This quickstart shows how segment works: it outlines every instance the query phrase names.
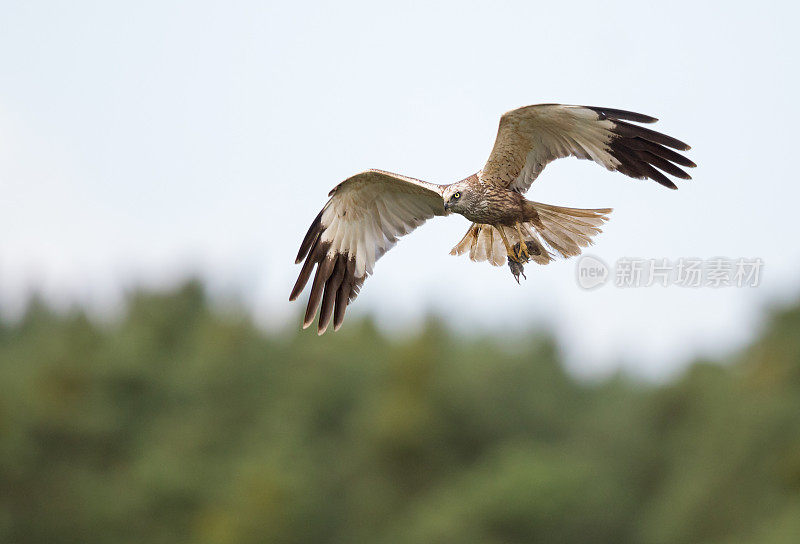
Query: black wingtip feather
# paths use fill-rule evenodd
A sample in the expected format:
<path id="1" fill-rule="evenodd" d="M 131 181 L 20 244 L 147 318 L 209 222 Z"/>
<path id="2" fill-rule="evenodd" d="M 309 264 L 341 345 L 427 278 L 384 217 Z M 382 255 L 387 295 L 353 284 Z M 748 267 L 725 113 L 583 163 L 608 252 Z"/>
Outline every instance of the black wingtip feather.
<path id="1" fill-rule="evenodd" d="M 683 166 L 692 168 L 697 167 L 695 163 L 686 157 L 677 152 L 660 145 L 638 137 L 636 138 L 630 138 L 626 139 L 625 144 L 632 149 L 649 152 L 666 160 Z"/>
<path id="2" fill-rule="evenodd" d="M 305 287 L 308 281 L 316 263 L 312 258 L 308 258 L 303 265 L 290 295 L 289 301 L 293 301 L 296 300 Z"/>
<path id="3" fill-rule="evenodd" d="M 659 132 L 643 127 L 631 124 L 624 121 L 614 121 L 615 128 L 612 131 L 620 136 L 633 138 L 637 137 L 672 148 L 686 151 L 690 149 L 689 145 L 677 139 Z"/>
<path id="4" fill-rule="evenodd" d="M 354 300 L 364 282 L 366 275 L 359 278 L 355 277 L 355 259 L 348 259 L 346 263 L 346 270 L 338 293 L 335 300 L 334 320 L 334 332 L 339 330 L 342 325 L 346 309 L 349 303 Z"/>
<path id="5" fill-rule="evenodd" d="M 334 258 L 324 254 L 319 260 L 315 277 L 312 285 L 308 303 L 304 318 L 303 327 L 305 329 L 312 323 L 322 298 L 324 287 L 332 272 L 334 267 Z"/>
<path id="6" fill-rule="evenodd" d="M 325 208 L 323 208 L 318 214 L 310 226 L 301 244 L 295 261 L 295 265 L 301 263 L 324 229 L 321 222 L 321 218 Z"/>
<path id="7" fill-rule="evenodd" d="M 688 150 L 690 146 L 670 136 L 636 125 L 617 119 L 612 119 L 614 124 L 612 131 L 614 136 L 610 144 L 610 154 L 621 163 L 615 168 L 620 172 L 631 177 L 642 179 L 651 179 L 670 189 L 677 189 L 675 183 L 666 176 L 662 171 L 681 179 L 691 179 L 690 175 L 676 165 L 695 167 L 695 163 L 682 155 L 668 148 Z M 607 118 L 612 118 L 610 112 Z"/>
<path id="8" fill-rule="evenodd" d="M 643 123 L 654 123 L 658 121 L 657 118 L 644 114 L 619 109 L 589 106 L 583 106 L 594 111 L 600 115 L 601 119 L 621 120 L 625 120 Z"/>
<path id="9" fill-rule="evenodd" d="M 336 295 L 335 300 L 335 306 L 333 322 L 334 326 L 334 332 L 338 331 L 342 324 L 347 306 L 350 292 L 350 283 L 347 278 L 344 278 Z"/>
<path id="10" fill-rule="evenodd" d="M 684 180 L 690 180 L 691 176 L 680 168 L 668 161 L 648 151 L 639 151 L 638 155 L 642 160 L 671 175 Z"/>
<path id="11" fill-rule="evenodd" d="M 666 187 L 677 190 L 677 186 L 668 178 L 663 174 L 657 170 L 636 150 L 624 145 L 625 139 L 620 139 L 612 142 L 611 153 L 620 163 L 616 170 L 630 177 L 641 179 L 651 179 Z"/>
<path id="12" fill-rule="evenodd" d="M 315 221 L 301 247 L 301 255 L 305 260 L 290 296 L 290 301 L 296 300 L 308 284 L 312 272 L 316 270 L 303 320 L 303 329 L 308 328 L 313 322 L 319 309 L 318 334 L 326 332 L 332 318 L 335 332 L 341 327 L 347 305 L 356 297 L 367 276 L 355 277 L 355 259 L 346 253 L 329 254 L 331 242 L 322 242 L 321 234 L 324 229 L 314 227 L 320 220 L 321 214 Z"/>
<path id="13" fill-rule="evenodd" d="M 652 179 L 662 185 L 671 189 L 677 189 L 677 186 L 668 178 L 664 174 L 657 170 L 650 164 L 643 161 L 642 162 L 641 166 L 650 179 Z"/>
<path id="14" fill-rule="evenodd" d="M 326 331 L 331 319 L 333 313 L 335 298 L 344 277 L 346 270 L 346 259 L 344 255 L 339 254 L 335 259 L 335 264 L 332 272 L 324 287 L 324 292 L 320 308 L 318 326 L 318 334 L 321 335 Z"/>

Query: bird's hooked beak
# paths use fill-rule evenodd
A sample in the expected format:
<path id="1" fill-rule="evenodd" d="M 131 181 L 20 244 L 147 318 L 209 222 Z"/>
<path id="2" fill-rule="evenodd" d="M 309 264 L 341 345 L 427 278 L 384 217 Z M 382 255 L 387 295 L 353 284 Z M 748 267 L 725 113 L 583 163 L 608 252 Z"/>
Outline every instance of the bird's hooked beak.
<path id="1" fill-rule="evenodd" d="M 444 208 L 445 212 L 450 212 L 455 202 L 452 197 L 453 196 L 449 196 L 445 201 L 444 199 Z"/>

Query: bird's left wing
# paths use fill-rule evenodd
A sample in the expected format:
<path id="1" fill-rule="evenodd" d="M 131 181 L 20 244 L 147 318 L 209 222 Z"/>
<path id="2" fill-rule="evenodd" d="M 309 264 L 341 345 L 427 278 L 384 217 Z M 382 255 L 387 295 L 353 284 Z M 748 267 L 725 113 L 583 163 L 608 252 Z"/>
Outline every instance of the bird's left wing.
<path id="1" fill-rule="evenodd" d="M 657 119 L 646 115 L 622 110 L 598 107 L 552 104 L 541 104 L 512 110 L 501 117 L 496 140 L 489 158 L 480 175 L 481 181 L 498 184 L 524 194 L 548 163 L 556 159 L 571 156 L 591 160 L 609 169 L 637 179 L 652 179 L 669 188 L 676 189 L 675 184 L 661 171 L 679 178 L 691 179 L 687 173 L 676 165 L 694 167 L 695 163 L 671 149 L 689 150 L 690 146 L 674 138 L 632 123 L 655 123 Z"/>
<path id="2" fill-rule="evenodd" d="M 371 274 L 376 260 L 393 247 L 399 237 L 407 234 L 433 216 L 445 214 L 442 192 L 442 186 L 399 175 L 377 170 L 369 170 L 351 177 L 336 186 L 329 194 L 330 198 L 310 227 L 301 245 L 295 263 L 305 260 L 289 300 L 295 300 L 304 289 L 316 264 L 317 267 L 305 315 L 303 328 L 310 326 L 319 307 L 318 334 L 325 332 L 333 316 L 334 331 L 341 326 L 347 304 L 355 299 L 366 277 Z"/>

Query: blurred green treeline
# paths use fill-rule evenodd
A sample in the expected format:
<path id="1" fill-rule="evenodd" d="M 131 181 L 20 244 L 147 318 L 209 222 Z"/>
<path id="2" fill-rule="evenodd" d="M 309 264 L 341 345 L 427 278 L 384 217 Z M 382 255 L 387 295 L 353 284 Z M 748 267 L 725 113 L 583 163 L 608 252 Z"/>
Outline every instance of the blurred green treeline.
<path id="1" fill-rule="evenodd" d="M 0 324 L 0 543 L 522 543 L 797 544 L 800 540 L 800 306 L 773 314 L 760 339 L 732 360 L 697 362 L 675 382 L 655 387 L 621 376 L 595 384 L 576 380 L 565 372 L 552 339 L 539 333 L 504 343 L 487 337 L 457 337 L 433 319 L 419 336 L 401 340 L 383 337 L 368 320 L 350 319 L 341 331 L 318 339 L 312 331 L 273 335 L 255 328 L 244 315 L 215 310 L 196 281 L 167 294 L 140 292 L 131 296 L 126 316 L 117 324 L 98 326 L 79 313 L 61 315 L 34 301 L 21 322 Z"/>

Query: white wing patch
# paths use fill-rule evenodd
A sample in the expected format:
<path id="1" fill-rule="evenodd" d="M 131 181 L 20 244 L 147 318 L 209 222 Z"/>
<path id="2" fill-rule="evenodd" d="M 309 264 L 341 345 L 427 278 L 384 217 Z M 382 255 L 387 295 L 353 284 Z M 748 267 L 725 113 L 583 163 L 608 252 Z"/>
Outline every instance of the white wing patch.
<path id="1" fill-rule="evenodd" d="M 445 214 L 441 187 L 415 179 L 375 170 L 355 175 L 341 183 L 331 191 L 329 200 L 310 227 L 301 245 L 296 260 L 304 264 L 289 298 L 294 301 L 305 288 L 315 268 L 315 274 L 304 319 L 304 328 L 310 325 L 319 308 L 318 334 L 324 333 L 333 318 L 334 331 L 341 326 L 346 306 L 355 299 L 366 277 L 372 273 L 376 261 L 397 242 L 398 238 L 410 232 L 433 216 Z"/>
<path id="2" fill-rule="evenodd" d="M 610 153 L 610 143 L 613 137 L 613 122 L 609 120 L 599 120 L 597 112 L 580 107 L 564 106 L 541 111 L 534 123 L 526 123 L 522 129 L 530 148 L 525 157 L 525 165 L 510 187 L 522 192 L 526 191 L 548 163 L 556 159 L 571 156 L 594 161 L 613 171 L 620 163 Z"/>
<path id="3" fill-rule="evenodd" d="M 434 194 L 439 200 L 421 193 L 416 185 L 411 189 L 392 184 L 368 184 L 358 183 L 342 187 L 325 207 L 321 220 L 323 227 L 322 241 L 330 244 L 328 255 L 346 254 L 355 259 L 355 277 L 359 278 L 373 273 L 375 263 L 382 255 L 396 244 L 398 238 L 407 234 L 435 215 L 444 215 L 441 197 Z"/>

